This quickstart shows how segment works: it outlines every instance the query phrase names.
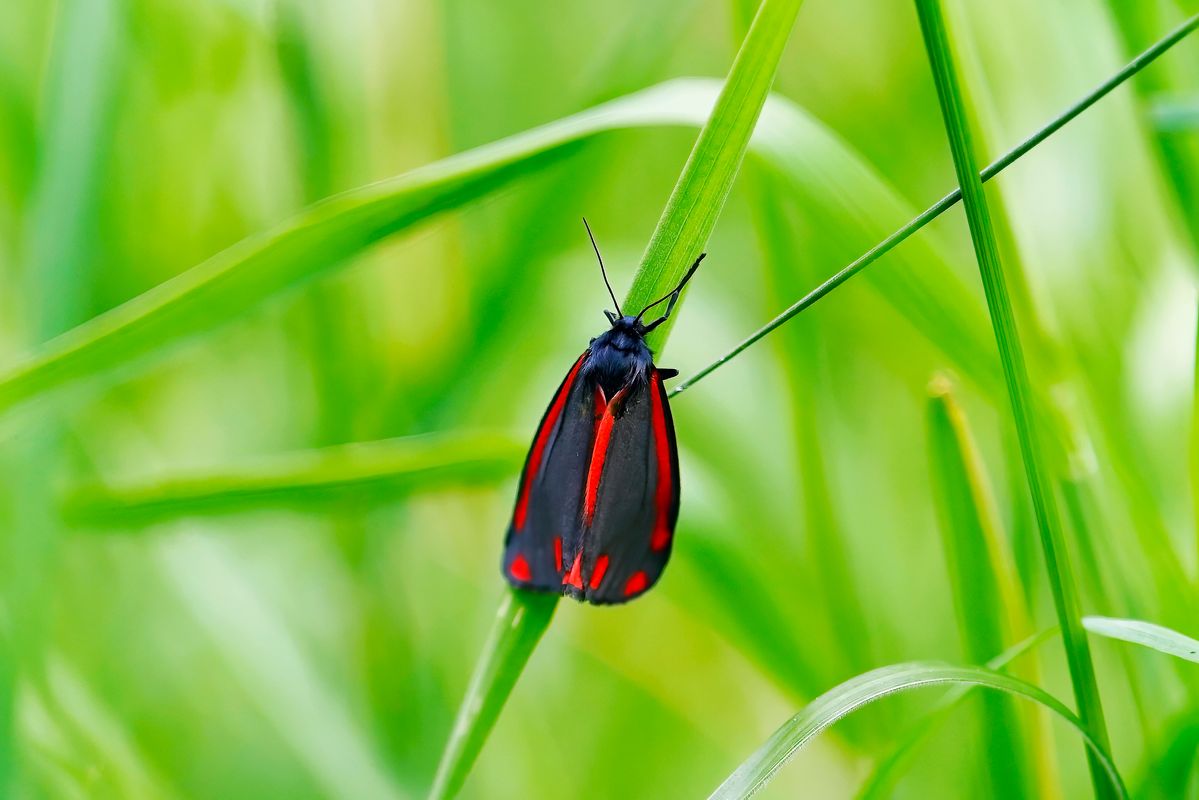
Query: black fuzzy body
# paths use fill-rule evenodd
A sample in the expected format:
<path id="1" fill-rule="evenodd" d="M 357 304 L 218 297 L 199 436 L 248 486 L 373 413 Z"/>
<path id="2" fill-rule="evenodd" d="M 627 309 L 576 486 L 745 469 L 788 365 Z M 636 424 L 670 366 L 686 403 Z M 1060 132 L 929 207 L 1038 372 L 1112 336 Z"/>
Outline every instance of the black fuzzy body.
<path id="1" fill-rule="evenodd" d="M 644 384 L 653 366 L 653 355 L 645 340 L 645 327 L 637 318 L 626 316 L 615 320 L 611 328 L 590 341 L 590 354 L 583 366 L 581 378 L 589 385 L 599 385 L 606 397 L 611 398 L 621 389 L 627 386 Z"/>

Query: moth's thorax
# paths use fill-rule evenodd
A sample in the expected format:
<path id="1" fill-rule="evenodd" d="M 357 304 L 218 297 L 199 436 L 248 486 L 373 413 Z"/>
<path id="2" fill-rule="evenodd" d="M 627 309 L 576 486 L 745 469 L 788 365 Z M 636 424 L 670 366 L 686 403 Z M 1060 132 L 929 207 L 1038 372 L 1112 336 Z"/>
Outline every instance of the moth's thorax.
<path id="1" fill-rule="evenodd" d="M 607 396 L 611 397 L 622 387 L 630 383 L 643 380 L 647 377 L 652 366 L 652 353 L 645 342 L 641 323 L 633 317 L 624 317 L 615 321 L 612 327 L 591 341 L 590 355 L 584 365 L 584 378 L 601 386 Z"/>

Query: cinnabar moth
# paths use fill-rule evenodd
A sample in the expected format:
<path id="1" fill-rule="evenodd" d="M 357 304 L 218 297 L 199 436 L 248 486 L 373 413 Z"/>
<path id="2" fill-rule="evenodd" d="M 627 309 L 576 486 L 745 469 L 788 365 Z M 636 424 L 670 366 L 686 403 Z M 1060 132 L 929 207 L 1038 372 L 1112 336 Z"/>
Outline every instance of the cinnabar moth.
<path id="1" fill-rule="evenodd" d="M 675 289 L 633 316 L 624 316 L 607 279 L 599 249 L 586 226 L 616 313 L 604 310 L 611 327 L 593 339 L 561 383 L 541 421 L 522 472 L 514 513 L 505 541 L 501 571 L 516 587 L 563 594 L 596 604 L 622 603 L 641 595 L 657 582 L 669 558 L 679 506 L 679 475 L 676 439 L 664 382 L 678 371 L 656 367 L 644 338 L 672 314 L 681 291 L 705 257 L 701 254 Z M 644 313 L 669 300 L 664 315 L 647 324 L 642 321 Z"/>

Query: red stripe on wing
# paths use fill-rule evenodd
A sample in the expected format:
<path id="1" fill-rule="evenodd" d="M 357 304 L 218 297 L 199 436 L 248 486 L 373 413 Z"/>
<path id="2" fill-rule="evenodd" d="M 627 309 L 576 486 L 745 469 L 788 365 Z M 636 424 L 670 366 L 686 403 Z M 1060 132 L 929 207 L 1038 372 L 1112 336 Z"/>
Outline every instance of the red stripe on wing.
<path id="1" fill-rule="evenodd" d="M 599 588 L 609 563 L 609 555 L 599 555 L 594 566 L 589 583 L 590 589 L 595 590 Z"/>
<path id="2" fill-rule="evenodd" d="M 628 388 L 622 388 L 605 407 L 603 415 L 597 425 L 595 440 L 588 472 L 584 497 L 583 512 L 584 524 L 590 526 L 594 516 L 598 492 L 615 419 L 614 415 Z"/>
<path id="3" fill-rule="evenodd" d="M 652 550 L 659 551 L 663 549 L 670 543 L 671 535 L 669 518 L 672 499 L 674 477 L 671 461 L 669 435 L 665 419 L 660 376 L 655 370 L 652 380 L 651 390 L 653 439 L 657 465 L 657 484 L 655 494 L 656 519 L 650 542 Z"/>
<path id="4" fill-rule="evenodd" d="M 579 589 L 583 588 L 581 572 L 581 560 L 582 554 L 581 550 L 577 555 L 570 571 L 563 579 L 563 585 L 569 585 Z"/>
<path id="5" fill-rule="evenodd" d="M 541 468 L 544 451 L 554 427 L 562 413 L 578 373 L 587 354 L 585 352 L 575 363 L 559 390 L 543 420 L 530 455 L 513 518 L 514 531 L 519 532 L 524 526 L 526 520 L 530 490 Z"/>

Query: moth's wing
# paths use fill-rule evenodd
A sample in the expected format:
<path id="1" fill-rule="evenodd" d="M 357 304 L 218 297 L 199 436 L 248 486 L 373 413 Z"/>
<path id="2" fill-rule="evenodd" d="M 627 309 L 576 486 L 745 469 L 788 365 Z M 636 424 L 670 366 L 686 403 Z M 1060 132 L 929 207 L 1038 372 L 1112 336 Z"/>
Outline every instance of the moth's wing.
<path id="1" fill-rule="evenodd" d="M 577 360 L 555 394 L 539 426 L 521 476 L 515 510 L 505 541 L 502 565 L 503 574 L 514 586 L 545 591 L 562 592 L 564 569 L 572 564 L 581 526 L 579 510 L 584 489 L 595 426 L 596 392 L 581 376 L 582 367 L 589 355 L 589 350 Z"/>
<path id="2" fill-rule="evenodd" d="M 640 595 L 656 584 L 670 556 L 679 503 L 679 483 L 677 445 L 668 401 L 659 370 L 653 369 L 645 382 L 628 386 L 612 422 L 596 490 L 589 528 L 585 518 L 584 543 L 580 577 L 586 599 L 597 604 L 623 603 Z M 600 421 L 590 472 L 593 468 L 602 443 L 604 424 Z"/>

